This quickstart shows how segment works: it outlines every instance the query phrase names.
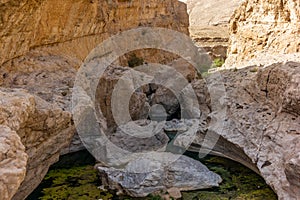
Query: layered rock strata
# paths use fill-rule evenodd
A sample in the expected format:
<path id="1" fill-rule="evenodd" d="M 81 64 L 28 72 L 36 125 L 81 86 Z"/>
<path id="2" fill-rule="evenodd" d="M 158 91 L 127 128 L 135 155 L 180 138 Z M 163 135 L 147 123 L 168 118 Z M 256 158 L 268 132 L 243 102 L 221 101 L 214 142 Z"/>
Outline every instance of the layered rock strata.
<path id="1" fill-rule="evenodd" d="M 188 0 L 186 1 L 188 9 L 190 21 L 190 30 L 191 36 L 198 46 L 203 47 L 213 59 L 219 58 L 225 60 L 229 43 L 229 21 L 234 11 L 238 7 L 242 0 L 227 0 L 223 1 L 217 0 L 208 1 L 202 0 Z"/>
<path id="2" fill-rule="evenodd" d="M 300 95 L 299 91 L 300 81 L 300 63 L 289 61 L 263 66 L 255 66 L 251 65 L 238 70 L 234 69 L 217 72 L 208 76 L 206 85 L 209 89 L 208 98 L 210 95 L 210 106 L 211 110 L 204 122 L 200 121 L 200 125 L 194 141 L 189 147 L 189 151 L 199 152 L 200 157 L 203 153 L 208 153 L 229 158 L 243 164 L 259 174 L 265 179 L 267 184 L 271 186 L 277 194 L 280 199 L 298 199 L 300 195 L 299 180 L 300 125 Z M 176 146 L 185 148 L 193 134 L 191 131 L 191 121 L 173 120 L 168 122 L 165 131 L 169 133 L 180 133 L 175 139 L 173 143 Z M 205 87 L 199 86 L 198 92 L 206 90 L 200 89 Z M 219 89 L 224 87 L 224 91 Z"/>

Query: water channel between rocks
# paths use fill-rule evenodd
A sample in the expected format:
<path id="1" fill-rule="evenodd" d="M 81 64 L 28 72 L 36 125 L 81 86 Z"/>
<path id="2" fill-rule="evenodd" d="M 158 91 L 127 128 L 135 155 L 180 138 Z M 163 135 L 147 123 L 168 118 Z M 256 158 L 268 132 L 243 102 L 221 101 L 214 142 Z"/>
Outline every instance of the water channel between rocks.
<path id="1" fill-rule="evenodd" d="M 156 200 L 163 199 L 157 195 L 153 195 L 143 198 L 134 198 L 126 196 L 118 196 L 115 191 L 100 189 L 101 183 L 98 172 L 94 169 L 95 159 L 89 154 L 86 150 L 62 156 L 61 155 L 59 162 L 53 165 L 49 170 L 43 181 L 39 186 L 26 200 L 35 200 L 39 199 L 44 200 L 96 200 L 100 199 L 107 200 L 118 200 L 141 199 L 152 200 Z M 225 200 L 229 199 L 244 200 L 273 200 L 277 199 L 276 195 L 260 176 L 249 169 L 238 163 L 228 159 L 215 156 L 207 156 L 203 159 L 199 160 L 196 153 L 187 152 L 185 155 L 201 161 L 204 164 L 212 171 L 218 174 L 222 177 L 223 181 L 220 185 L 220 187 L 196 191 L 182 192 L 182 200 Z"/>

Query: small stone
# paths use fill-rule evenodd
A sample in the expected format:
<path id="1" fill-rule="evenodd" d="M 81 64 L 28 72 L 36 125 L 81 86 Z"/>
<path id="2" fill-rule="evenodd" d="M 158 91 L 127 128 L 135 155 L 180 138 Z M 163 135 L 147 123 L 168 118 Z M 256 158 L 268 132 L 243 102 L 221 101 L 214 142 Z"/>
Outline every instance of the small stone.
<path id="1" fill-rule="evenodd" d="M 182 196 L 182 195 L 179 189 L 175 188 L 171 188 L 167 190 L 170 196 L 171 197 L 176 199 L 180 199 Z"/>

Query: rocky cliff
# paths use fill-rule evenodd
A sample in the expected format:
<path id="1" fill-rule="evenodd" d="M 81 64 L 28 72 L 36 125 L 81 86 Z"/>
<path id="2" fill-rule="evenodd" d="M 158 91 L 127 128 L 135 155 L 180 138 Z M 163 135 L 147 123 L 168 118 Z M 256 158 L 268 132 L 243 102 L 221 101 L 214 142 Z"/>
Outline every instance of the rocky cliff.
<path id="1" fill-rule="evenodd" d="M 149 1 L 137 0 L 132 1 L 126 0 L 111 0 L 89 1 L 79 0 L 75 1 L 69 0 L 63 2 L 58 0 L 26 0 L 21 1 L 13 0 L 9 0 L 0 3 L 0 45 L 1 63 L 23 55 L 29 51 L 41 47 L 61 47 L 60 55 L 67 52 L 70 56 L 76 54 L 79 58 L 84 59 L 92 48 L 104 39 L 117 32 L 128 29 L 141 26 L 153 26 L 170 28 L 187 33 L 188 23 L 185 5 L 174 0 L 164 1 L 153 0 Z"/>
<path id="2" fill-rule="evenodd" d="M 240 4 L 242 0 L 213 0 L 209 1 L 203 0 L 188 0 L 186 1 L 188 9 L 190 21 L 190 30 L 191 36 L 196 43 L 198 45 L 204 48 L 209 54 L 213 59 L 218 58 L 225 59 L 227 54 L 227 50 L 229 43 L 229 21 L 235 10 Z"/>
<path id="3" fill-rule="evenodd" d="M 70 100 L 73 84 L 77 70 L 91 50 L 108 37 L 121 31 L 142 26 L 152 26 L 170 28 L 188 34 L 188 16 L 186 10 L 186 5 L 175 0 L 164 1 L 156 0 L 146 1 L 138 0 L 128 1 L 124 0 L 74 1 L 44 0 L 40 1 L 30 0 L 7 0 L 0 3 L 0 86 L 4 88 L 19 88 L 26 89 L 26 91 L 2 89 L 1 97 L 6 104 L 0 115 L 5 114 L 0 120 L 1 127 L 4 131 L 1 135 L 1 157 L 0 165 L 1 171 L 12 170 L 7 167 L 14 165 L 16 169 L 6 180 L 7 174 L 3 174 L 0 184 L 1 195 L 5 199 L 24 199 L 42 180 L 50 165 L 57 161 L 63 147 L 69 143 L 75 131 L 71 121 L 70 106 Z M 11 143 L 12 153 L 2 150 L 3 146 Z M 159 51 L 156 55 L 163 55 Z"/>
<path id="4" fill-rule="evenodd" d="M 299 56 L 293 55 L 281 59 L 283 54 L 300 53 L 300 34 L 299 30 L 300 16 L 300 2 L 297 0 L 245 0 L 242 4 L 235 12 L 231 19 L 230 26 L 230 46 L 228 54 L 229 57 L 226 61 L 226 66 L 229 67 L 246 65 L 242 63 L 251 60 L 256 60 L 257 64 L 264 62 L 265 64 L 274 62 L 276 60 L 286 61 L 287 60 L 293 60 L 297 59 L 299 62 Z"/>

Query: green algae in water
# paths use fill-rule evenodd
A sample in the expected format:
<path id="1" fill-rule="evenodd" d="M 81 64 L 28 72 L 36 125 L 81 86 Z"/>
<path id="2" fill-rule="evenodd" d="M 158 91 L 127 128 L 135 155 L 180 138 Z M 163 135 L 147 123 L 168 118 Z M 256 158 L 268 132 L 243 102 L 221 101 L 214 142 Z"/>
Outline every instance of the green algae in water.
<path id="1" fill-rule="evenodd" d="M 67 155 L 61 156 L 59 162 L 53 165 L 49 170 L 47 174 L 44 179 L 40 185 L 26 200 L 35 200 L 39 199 L 44 200 L 83 200 L 100 199 L 107 200 L 112 198 L 113 194 L 103 191 L 98 188 L 101 184 L 100 180 L 98 176 L 97 170 L 94 169 L 95 159 L 90 155 L 88 151 L 84 150 L 79 152 Z"/>
<path id="2" fill-rule="evenodd" d="M 206 190 L 202 190 L 189 192 L 182 192 L 183 200 L 243 200 L 276 200 L 277 196 L 269 186 L 265 183 L 264 179 L 254 172 L 246 167 L 238 163 L 228 159 L 220 157 L 212 156 L 208 156 L 203 159 L 198 159 L 204 164 L 212 171 L 220 175 L 223 180 L 219 187 Z M 197 159 L 197 154 L 189 152 L 185 154 L 196 159 Z"/>
<path id="3" fill-rule="evenodd" d="M 97 171 L 94 167 L 95 163 L 95 159 L 90 155 L 88 151 L 84 150 L 82 151 L 62 156 L 61 155 L 59 162 L 53 165 L 49 170 L 39 187 L 26 199 L 29 200 L 95 200 L 101 199 L 106 200 L 140 200 L 158 200 L 163 199 L 157 195 L 150 195 L 145 198 L 133 198 L 126 196 L 120 196 L 116 195 L 116 191 L 105 191 L 98 188 L 101 184 L 100 178 Z"/>
<path id="4" fill-rule="evenodd" d="M 80 199 L 85 200 L 96 199 L 100 199 L 106 200 L 110 199 L 114 196 L 108 193 L 104 194 L 98 187 L 100 185 L 99 181 L 99 177 L 97 175 L 97 171 L 91 166 L 84 166 L 80 167 L 76 167 L 69 169 L 63 169 L 51 170 L 46 176 L 44 180 L 46 181 L 50 180 L 52 182 L 51 187 L 42 189 L 43 196 L 38 199 L 44 200 L 48 200 L 53 199 L 53 200 L 64 199 Z"/>
<path id="5" fill-rule="evenodd" d="M 144 198 L 135 198 L 123 196 L 117 196 L 115 191 L 104 191 L 98 188 L 101 184 L 97 170 L 94 169 L 95 161 L 87 151 L 77 153 L 61 157 L 59 162 L 53 166 L 52 166 L 40 186 L 35 195 L 31 195 L 27 200 L 35 200 L 39 199 L 44 200 L 96 200 L 100 199 L 107 200 L 111 199 L 114 200 L 158 200 L 163 199 L 157 195 L 150 195 Z M 205 158 L 199 160 L 211 170 L 220 175 L 223 180 L 219 187 L 210 189 L 186 192 L 182 192 L 183 200 L 226 200 L 230 199 L 237 200 L 275 200 L 277 199 L 276 195 L 259 175 L 249 169 L 238 163 L 225 158 L 213 156 L 208 156 Z M 186 155 L 198 160 L 198 154 L 187 152 Z"/>

